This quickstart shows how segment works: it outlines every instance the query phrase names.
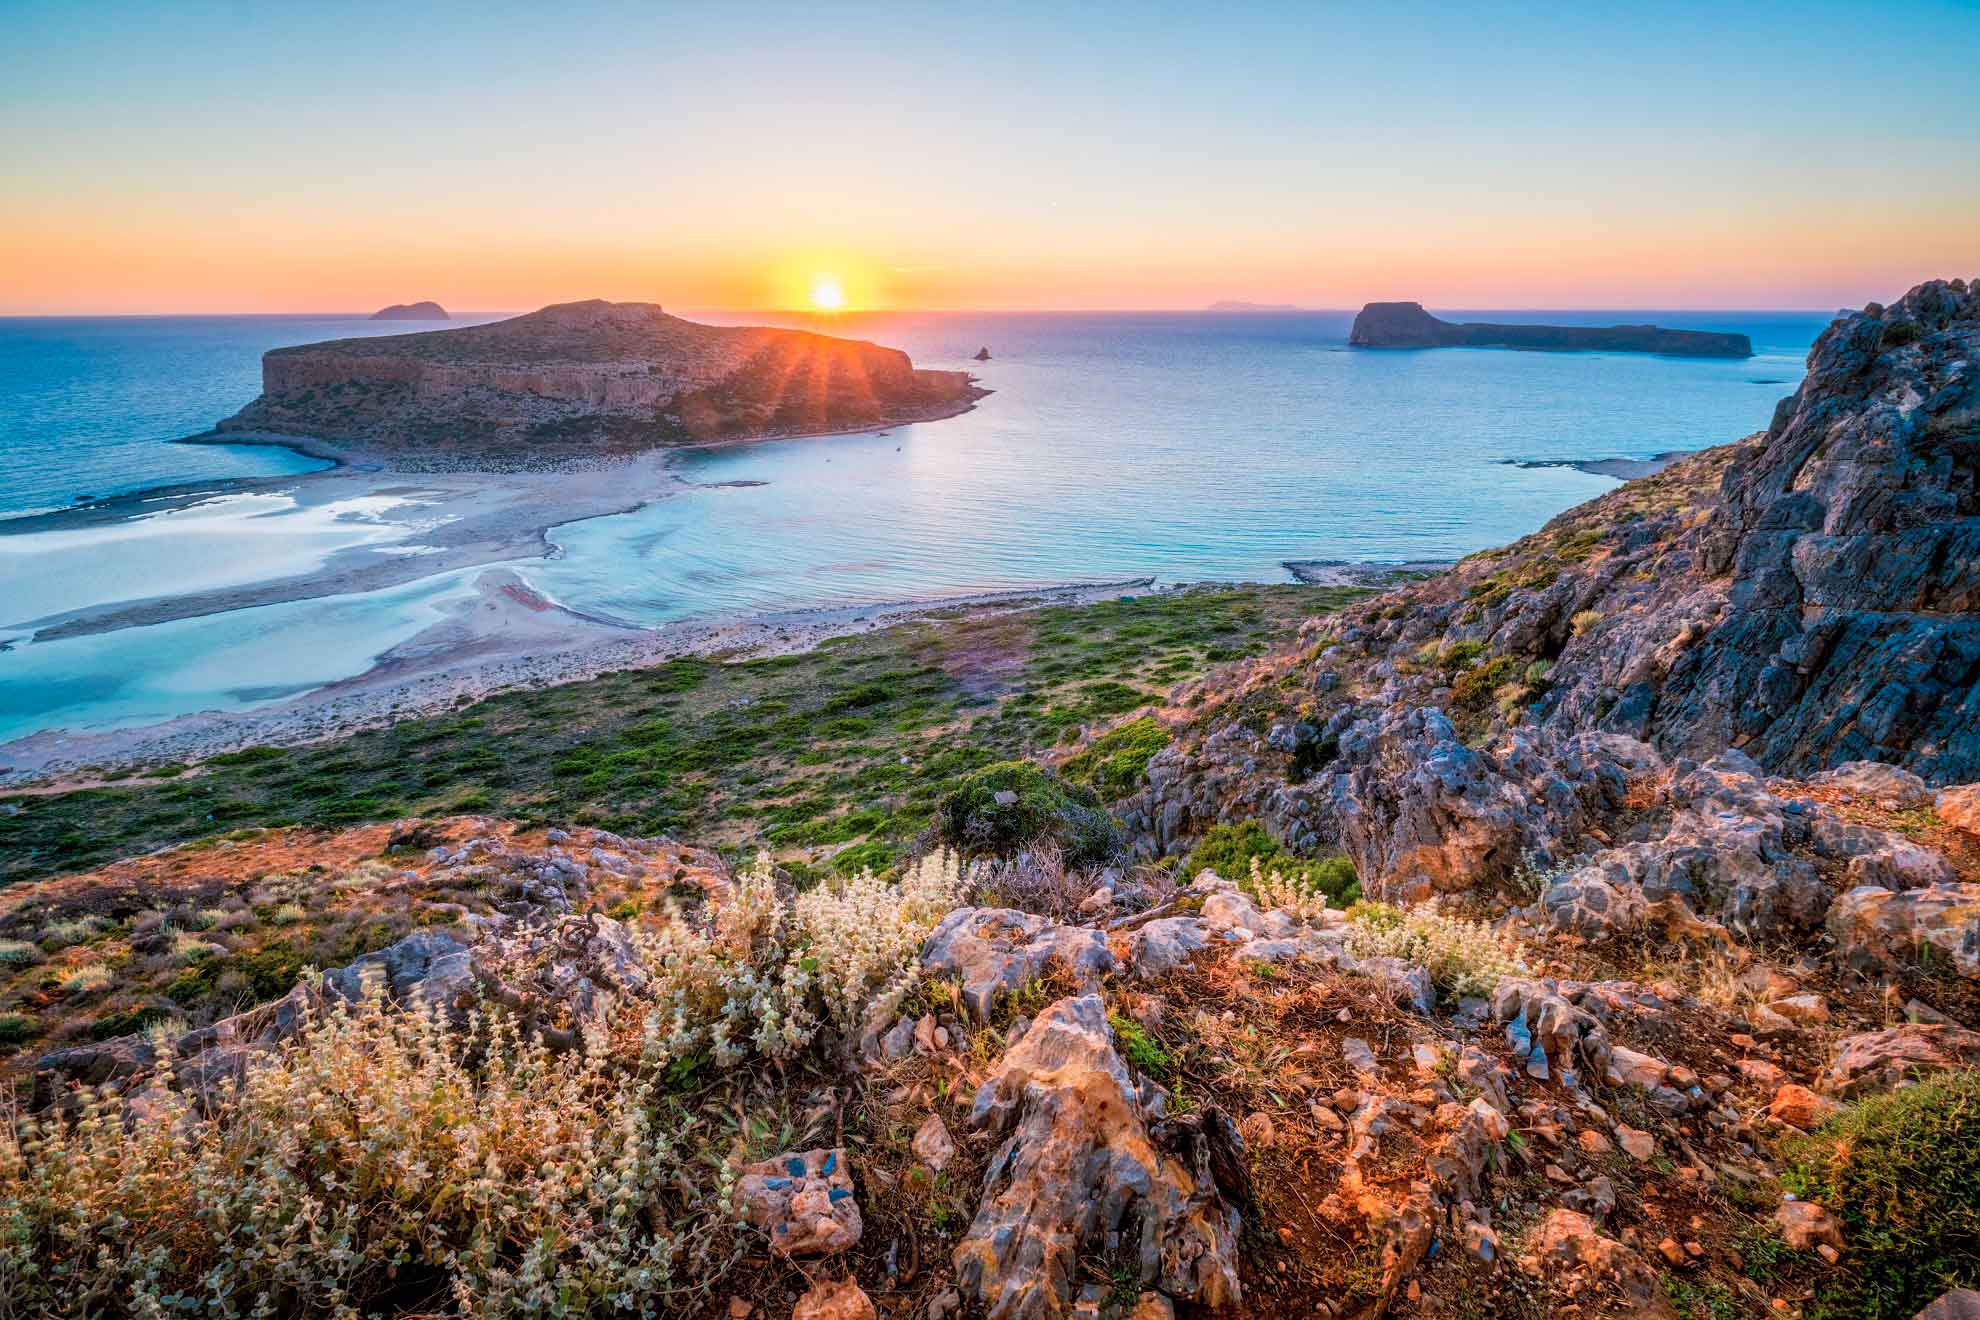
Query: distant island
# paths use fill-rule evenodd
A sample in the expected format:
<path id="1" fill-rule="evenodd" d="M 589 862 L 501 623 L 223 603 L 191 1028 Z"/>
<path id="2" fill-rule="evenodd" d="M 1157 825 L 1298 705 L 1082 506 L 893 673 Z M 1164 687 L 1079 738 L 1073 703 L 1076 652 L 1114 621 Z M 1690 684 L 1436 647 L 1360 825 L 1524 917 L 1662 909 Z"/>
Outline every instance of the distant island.
<path id="1" fill-rule="evenodd" d="M 373 314 L 370 319 L 374 321 L 446 321 L 451 319 L 442 306 L 432 301 L 422 301 L 408 304 L 394 304 L 381 309 Z"/>
<path id="2" fill-rule="evenodd" d="M 1301 310 L 1296 306 L 1291 304 L 1277 304 L 1259 303 L 1235 300 L 1220 300 L 1209 305 L 1207 310 L 1214 312 L 1290 312 Z"/>
<path id="3" fill-rule="evenodd" d="M 966 372 L 917 370 L 904 352 L 875 344 L 795 330 L 704 325 L 668 315 L 656 304 L 596 300 L 555 305 L 505 321 L 454 329 L 331 341 L 276 349 L 263 356 L 263 394 L 217 427 L 207 440 L 315 438 L 391 459 L 397 467 L 536 467 L 567 460 L 617 456 L 665 446 L 845 431 L 940 418 L 968 410 L 985 393 Z"/>
<path id="4" fill-rule="evenodd" d="M 1592 327 L 1446 322 L 1432 315 L 1417 302 L 1377 302 L 1366 304 L 1356 318 L 1349 337 L 1350 346 L 1370 348 L 1493 347 L 1529 350 L 1634 352 L 1687 357 L 1744 358 L 1754 355 L 1749 338 L 1741 334 L 1668 329 L 1652 325 Z"/>

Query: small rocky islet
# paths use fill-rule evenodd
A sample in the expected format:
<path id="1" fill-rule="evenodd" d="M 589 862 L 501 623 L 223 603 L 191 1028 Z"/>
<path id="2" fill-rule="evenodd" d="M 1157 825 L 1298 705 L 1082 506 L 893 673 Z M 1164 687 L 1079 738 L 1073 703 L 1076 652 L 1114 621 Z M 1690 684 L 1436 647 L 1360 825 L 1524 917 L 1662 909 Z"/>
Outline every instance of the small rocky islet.
<path id="1" fill-rule="evenodd" d="M 1367 304 L 1356 317 L 1348 338 L 1351 347 L 1383 349 L 1454 347 L 1506 348 L 1539 351 L 1591 351 L 1634 352 L 1683 357 L 1745 358 L 1754 356 L 1750 341 L 1745 334 L 1669 329 L 1653 325 L 1622 325 L 1607 327 L 1559 326 L 1532 324 L 1457 323 L 1440 320 L 1415 302 L 1379 302 Z"/>
<path id="2" fill-rule="evenodd" d="M 0 1184 L 18 1244 L 0 1263 L 30 1303 L 64 1262 L 129 1260 L 138 1285 L 173 1297 L 224 1284 L 292 1302 L 294 1279 L 225 1249 L 226 1205 L 163 1178 L 82 1228 L 28 1191 L 25 1174 L 90 1141 L 96 1168 L 135 1168 L 165 1135 L 200 1169 L 224 1170 L 305 1080 L 373 1119 L 394 1158 L 308 1130 L 409 1214 L 363 1219 L 334 1179 L 314 1195 L 347 1234 L 338 1302 L 371 1312 L 515 1302 L 521 1269 L 598 1312 L 782 1317 L 1633 1316 L 1959 1315 L 1980 1275 L 1980 1030 L 1980 288 L 1953 279 L 1838 319 L 1766 432 L 1688 457 L 1564 514 L 1530 537 L 1313 618 L 1291 646 L 1227 664 L 1034 760 L 963 771 L 931 821 L 927 854 L 891 879 L 833 876 L 767 856 L 752 865 L 672 839 L 482 816 L 246 831 L 0 892 L 0 952 L 65 1029 L 6 1060 L 37 1127 L 0 1151 Z M 81 986 L 141 957 L 209 965 L 194 947 L 278 916 L 349 951 L 323 976 L 243 978 L 244 1013 L 86 1030 Z M 599 1203 L 476 1148 L 475 1198 L 423 1200 L 390 1172 L 409 1159 L 450 1187 L 450 1137 L 471 1125 L 556 1166 L 603 1142 L 627 1170 Z M 357 1040 L 462 1101 L 442 1123 L 393 1127 L 429 1091 L 323 1066 Z M 367 949 L 369 919 L 413 912 L 419 929 Z M 506 1205 L 501 1233 L 473 1218 L 478 1203 Z"/>

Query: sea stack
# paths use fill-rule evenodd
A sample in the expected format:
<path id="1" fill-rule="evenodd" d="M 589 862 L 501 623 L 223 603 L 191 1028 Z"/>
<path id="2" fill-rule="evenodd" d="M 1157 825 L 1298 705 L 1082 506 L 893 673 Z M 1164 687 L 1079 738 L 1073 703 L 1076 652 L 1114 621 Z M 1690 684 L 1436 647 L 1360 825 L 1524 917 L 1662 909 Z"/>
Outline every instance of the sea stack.
<path id="1" fill-rule="evenodd" d="M 264 355 L 262 396 L 216 427 L 216 435 L 298 436 L 350 443 L 408 465 L 523 467 L 625 454 L 662 446 L 853 430 L 941 418 L 965 411 L 985 394 L 966 372 L 917 370 L 904 352 L 870 343 L 794 330 L 704 325 L 668 315 L 657 304 L 591 301 L 555 305 L 498 323 L 407 334 L 354 338 L 276 349 Z"/>
<path id="2" fill-rule="evenodd" d="M 385 307 L 374 313 L 370 319 L 374 321 L 447 321 L 451 319 L 442 306 L 432 301 L 421 301 L 408 304 L 396 304 Z"/>
<path id="3" fill-rule="evenodd" d="M 978 352 L 973 356 L 973 360 L 983 362 L 991 360 L 991 355 L 986 345 L 979 348 Z"/>
<path id="4" fill-rule="evenodd" d="M 1446 322 L 1432 315 L 1418 302 L 1377 302 L 1366 304 L 1356 318 L 1349 337 L 1350 346 L 1372 348 L 1494 347 L 1543 351 L 1590 351 L 1635 352 L 1669 356 L 1743 358 L 1753 356 L 1750 340 L 1743 334 L 1668 329 L 1652 325 L 1593 327 Z"/>

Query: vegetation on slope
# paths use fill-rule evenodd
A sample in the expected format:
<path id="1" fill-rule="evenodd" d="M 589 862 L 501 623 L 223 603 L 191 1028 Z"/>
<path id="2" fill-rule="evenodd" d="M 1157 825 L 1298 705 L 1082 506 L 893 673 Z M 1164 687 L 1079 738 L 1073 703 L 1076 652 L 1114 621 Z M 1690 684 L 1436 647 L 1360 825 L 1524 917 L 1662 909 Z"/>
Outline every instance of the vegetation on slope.
<path id="1" fill-rule="evenodd" d="M 843 871 L 888 864 L 931 823 L 940 797 L 968 772 L 1068 743 L 1087 727 L 1146 705 L 1175 683 L 1292 637 L 1300 621 L 1361 593 L 1285 586 L 1189 590 L 979 618 L 936 619 L 838 640 L 808 654 L 727 664 L 695 657 L 550 689 L 499 696 L 456 711 L 307 747 L 246 749 L 196 767 L 157 766 L 119 781 L 56 795 L 0 795 L 18 814 L 0 814 L 0 883 L 74 871 L 162 846 L 250 827 L 294 823 L 331 828 L 410 816 L 482 811 L 545 824 L 598 826 L 629 834 L 672 833 L 753 850 L 760 840 L 786 861 L 827 863 Z M 1129 761 L 1109 754 L 1105 791 L 1120 789 Z"/>

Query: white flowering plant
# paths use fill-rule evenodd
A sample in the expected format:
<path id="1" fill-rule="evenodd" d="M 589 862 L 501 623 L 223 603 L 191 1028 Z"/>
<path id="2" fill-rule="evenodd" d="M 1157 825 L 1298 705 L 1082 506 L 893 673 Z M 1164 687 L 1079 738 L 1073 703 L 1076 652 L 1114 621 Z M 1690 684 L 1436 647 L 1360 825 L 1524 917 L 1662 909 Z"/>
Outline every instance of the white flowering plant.
<path id="1" fill-rule="evenodd" d="M 1356 957 L 1392 956 L 1425 968 L 1438 986 L 1456 995 L 1488 995 L 1503 976 L 1525 975 L 1528 968 L 1516 949 L 1510 948 L 1489 925 L 1446 916 L 1428 905 L 1402 910 L 1383 903 L 1361 902 L 1349 910 L 1347 949 Z"/>

